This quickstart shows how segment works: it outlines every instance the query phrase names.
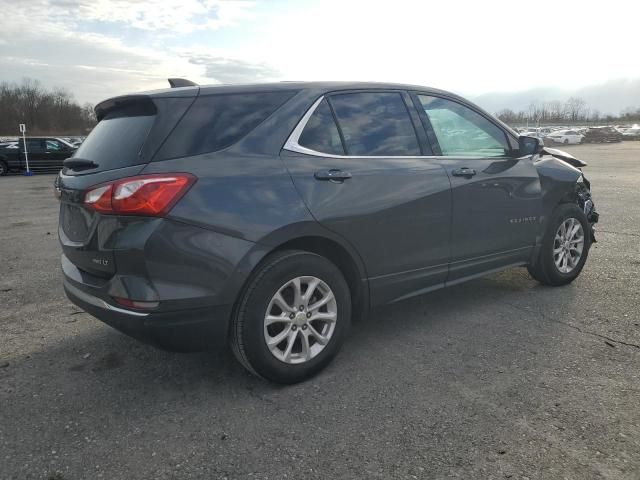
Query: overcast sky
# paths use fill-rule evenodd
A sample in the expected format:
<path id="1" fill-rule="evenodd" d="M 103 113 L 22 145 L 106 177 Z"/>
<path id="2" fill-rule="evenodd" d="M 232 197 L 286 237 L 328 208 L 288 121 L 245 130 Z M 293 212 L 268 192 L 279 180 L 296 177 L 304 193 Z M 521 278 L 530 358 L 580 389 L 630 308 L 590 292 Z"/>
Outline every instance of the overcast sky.
<path id="1" fill-rule="evenodd" d="M 638 52 L 640 1 L 543 0 L 517 1 L 479 0 L 473 1 L 451 0 L 423 1 L 281 0 L 249 1 L 235 0 L 21 0 L 0 0 L 3 21 L 0 30 L 0 80 L 18 81 L 23 77 L 37 78 L 46 86 L 64 86 L 80 101 L 96 102 L 112 95 L 167 86 L 167 77 L 185 77 L 202 84 L 286 80 L 368 80 L 405 82 L 437 87 L 473 96 L 490 92 L 506 92 L 542 87 L 573 89 L 614 79 L 639 79 L 640 71 Z"/>

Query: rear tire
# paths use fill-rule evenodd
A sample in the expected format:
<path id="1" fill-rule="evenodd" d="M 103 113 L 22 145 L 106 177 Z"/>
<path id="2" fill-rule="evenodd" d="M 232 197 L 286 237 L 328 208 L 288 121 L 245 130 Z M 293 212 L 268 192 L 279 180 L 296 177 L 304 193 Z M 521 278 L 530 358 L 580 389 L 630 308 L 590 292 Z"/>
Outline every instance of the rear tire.
<path id="1" fill-rule="evenodd" d="M 555 209 L 550 218 L 548 224 L 537 259 L 532 264 L 528 266 L 528 270 L 532 277 L 544 285 L 555 286 L 566 285 L 577 278 L 585 264 L 591 244 L 591 227 L 583 211 L 575 204 L 561 204 Z M 566 235 L 562 234 L 564 225 Z M 575 235 L 571 234 L 575 229 Z"/>
<path id="2" fill-rule="evenodd" d="M 272 382 L 291 384 L 310 378 L 328 365 L 338 352 L 347 334 L 351 319 L 351 297 L 349 288 L 340 270 L 326 258 L 313 253 L 297 250 L 288 250 L 273 254 L 264 260 L 250 279 L 233 314 L 230 330 L 230 343 L 235 356 L 247 370 Z M 325 301 L 321 307 L 311 308 Z"/>
<path id="3" fill-rule="evenodd" d="M 4 176 L 8 174 L 8 166 L 4 161 L 0 160 L 0 176 Z"/>

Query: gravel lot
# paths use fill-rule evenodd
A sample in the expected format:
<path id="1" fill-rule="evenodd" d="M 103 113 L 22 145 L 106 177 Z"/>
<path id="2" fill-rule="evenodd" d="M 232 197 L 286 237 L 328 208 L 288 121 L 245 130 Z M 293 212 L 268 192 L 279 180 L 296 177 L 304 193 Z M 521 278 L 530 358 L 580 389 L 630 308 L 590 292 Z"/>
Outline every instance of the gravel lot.
<path id="1" fill-rule="evenodd" d="M 62 292 L 57 235 L 57 204 L 52 193 L 53 175 L 0 177 L 0 479 L 143 479 L 384 478 L 640 479 L 640 141 L 621 144 L 567 147 L 573 154 L 590 162 L 587 170 L 601 216 L 596 243 L 580 279 L 563 288 L 542 288 L 522 269 L 514 269 L 379 310 L 368 321 L 356 324 L 341 354 L 329 368 L 311 381 L 292 387 L 273 386 L 246 374 L 229 353 L 173 354 L 150 348 L 114 331 L 71 305 Z"/>

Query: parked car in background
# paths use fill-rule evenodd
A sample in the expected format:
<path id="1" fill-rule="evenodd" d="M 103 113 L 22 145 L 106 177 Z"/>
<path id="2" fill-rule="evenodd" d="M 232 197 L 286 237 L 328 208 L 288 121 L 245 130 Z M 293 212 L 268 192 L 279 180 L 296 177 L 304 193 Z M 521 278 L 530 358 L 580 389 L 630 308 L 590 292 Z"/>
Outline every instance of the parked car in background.
<path id="1" fill-rule="evenodd" d="M 424 87 L 378 83 L 306 82 L 201 87 L 182 81 L 185 87 L 117 97 L 96 105 L 97 125 L 56 179 L 56 191 L 61 203 L 59 225 L 63 285 L 69 299 L 91 315 L 136 338 L 177 350 L 206 349 L 229 342 L 237 358 L 249 371 L 276 382 L 293 383 L 310 377 L 328 364 L 344 343 L 352 317 L 366 320 L 368 310 L 514 266 L 527 266 L 532 276 L 545 285 L 566 285 L 580 274 L 593 240 L 593 223 L 597 221 L 589 184 L 579 168 L 587 164 L 559 150 L 546 150 L 538 139 L 519 135 L 495 118 L 458 95 Z"/>
<path id="2" fill-rule="evenodd" d="M 31 170 L 35 172 L 42 171 L 51 171 L 60 170 L 65 159 L 70 157 L 76 152 L 77 148 L 60 138 L 54 137 L 26 137 L 26 144 L 30 171 Z M 25 146 L 22 137 L 16 143 L 5 147 L 0 147 L 0 175 L 5 175 L 12 171 L 22 171 L 26 170 Z"/>
<path id="3" fill-rule="evenodd" d="M 618 142 L 622 141 L 623 137 L 621 133 L 612 127 L 590 127 L 586 132 L 583 139 L 583 143 L 605 143 Z"/>
<path id="4" fill-rule="evenodd" d="M 582 143 L 584 136 L 580 134 L 574 130 L 559 130 L 552 133 L 546 136 L 545 138 L 551 140 L 556 143 L 569 144 L 578 144 Z"/>
<path id="5" fill-rule="evenodd" d="M 76 147 L 79 147 L 82 143 L 83 142 L 85 137 L 82 137 L 74 136 L 72 137 L 63 137 L 62 139 L 66 141 L 68 143 Z"/>
<path id="6" fill-rule="evenodd" d="M 530 128 L 526 129 L 522 132 L 520 132 L 522 135 L 543 139 L 545 135 L 540 128 Z"/>
<path id="7" fill-rule="evenodd" d="M 544 137 L 548 136 L 550 134 L 555 131 L 554 127 L 544 127 L 539 129 L 539 133 Z"/>
<path id="8" fill-rule="evenodd" d="M 635 127 L 626 128 L 622 133 L 623 140 L 640 140 L 640 127 L 638 126 L 633 126 Z"/>

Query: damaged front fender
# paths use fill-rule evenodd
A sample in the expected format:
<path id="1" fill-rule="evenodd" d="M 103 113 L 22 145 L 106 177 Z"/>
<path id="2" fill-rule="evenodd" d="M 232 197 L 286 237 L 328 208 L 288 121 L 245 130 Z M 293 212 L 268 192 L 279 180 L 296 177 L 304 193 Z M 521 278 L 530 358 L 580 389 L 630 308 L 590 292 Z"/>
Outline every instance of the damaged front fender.
<path id="1" fill-rule="evenodd" d="M 578 159 L 566 152 L 561 150 L 547 147 L 543 147 L 541 152 L 544 156 L 544 154 L 551 155 L 554 157 L 564 161 L 574 167 L 579 168 L 587 167 L 587 163 L 582 160 Z"/>
<path id="2" fill-rule="evenodd" d="M 584 212 L 591 227 L 591 239 L 595 242 L 595 231 L 594 224 L 598 222 L 599 216 L 594 203 L 591 192 L 591 185 L 581 170 L 588 164 L 561 150 L 543 147 L 540 152 L 539 156 L 534 162 L 538 171 L 541 184 L 545 217 L 548 218 L 557 205 L 563 203 L 575 202 Z"/>

